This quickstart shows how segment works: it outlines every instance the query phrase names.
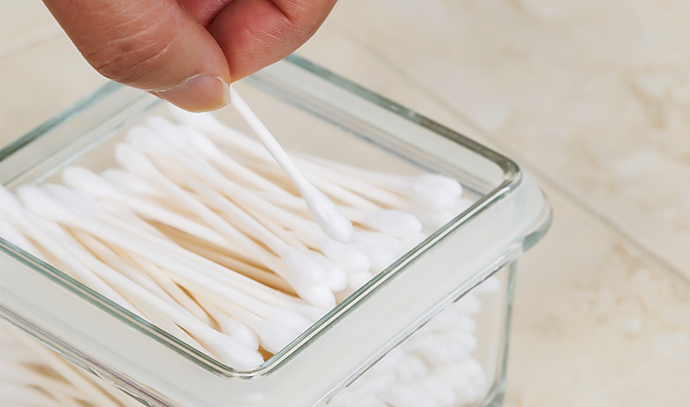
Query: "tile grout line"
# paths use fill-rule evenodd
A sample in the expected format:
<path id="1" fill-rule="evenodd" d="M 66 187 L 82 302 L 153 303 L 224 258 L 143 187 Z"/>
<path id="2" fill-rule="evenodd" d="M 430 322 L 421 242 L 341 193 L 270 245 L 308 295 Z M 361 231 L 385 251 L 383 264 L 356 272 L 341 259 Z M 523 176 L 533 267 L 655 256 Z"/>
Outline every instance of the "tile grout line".
<path id="1" fill-rule="evenodd" d="M 525 168 L 542 179 L 551 187 L 569 199 L 582 210 L 591 215 L 611 230 L 626 240 L 638 250 L 643 253 L 654 263 L 666 269 L 676 278 L 686 284 L 690 284 L 690 276 L 686 274 L 663 258 L 664 257 L 639 240 L 615 221 L 594 207 L 594 205 L 579 197 L 578 193 L 562 186 L 554 179 L 532 165 L 520 163 L 520 166 Z M 469 127 L 483 137 L 493 142 L 500 148 L 514 156 L 520 156 L 517 152 L 498 138 L 484 130 L 462 112 L 458 110 L 434 92 L 428 89 L 416 79 L 412 77 L 375 49 L 359 40 L 345 28 L 336 23 L 336 27 L 353 42 L 359 45 L 374 58 L 405 79 L 414 89 L 457 116 Z"/>

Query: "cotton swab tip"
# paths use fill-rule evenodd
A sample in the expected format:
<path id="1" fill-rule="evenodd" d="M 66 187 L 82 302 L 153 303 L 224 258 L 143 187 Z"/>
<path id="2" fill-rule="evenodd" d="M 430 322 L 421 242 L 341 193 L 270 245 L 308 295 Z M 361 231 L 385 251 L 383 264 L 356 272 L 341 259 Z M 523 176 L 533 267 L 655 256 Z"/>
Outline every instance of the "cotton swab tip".
<path id="1" fill-rule="evenodd" d="M 24 206 L 30 211 L 46 219 L 54 221 L 59 221 L 71 215 L 70 210 L 58 200 L 35 186 L 30 186 L 28 185 L 17 188 L 17 196 Z"/>
<path id="2" fill-rule="evenodd" d="M 348 243 L 352 238 L 354 231 L 352 224 L 343 214 L 331 200 L 315 188 L 303 192 L 302 193 L 308 208 L 314 219 L 328 237 L 340 243 Z"/>
<path id="3" fill-rule="evenodd" d="M 246 347 L 236 339 L 222 334 L 214 334 L 204 339 L 218 354 L 223 362 L 236 369 L 241 370 L 248 370 L 253 369 L 261 365 L 264 361 L 259 353 Z"/>
<path id="4" fill-rule="evenodd" d="M 382 210 L 369 212 L 367 215 L 367 222 L 369 226 L 386 234 L 397 237 L 406 237 L 414 235 L 418 233 L 422 230 L 422 223 L 412 214 L 399 210 L 389 209 L 391 210 Z"/>

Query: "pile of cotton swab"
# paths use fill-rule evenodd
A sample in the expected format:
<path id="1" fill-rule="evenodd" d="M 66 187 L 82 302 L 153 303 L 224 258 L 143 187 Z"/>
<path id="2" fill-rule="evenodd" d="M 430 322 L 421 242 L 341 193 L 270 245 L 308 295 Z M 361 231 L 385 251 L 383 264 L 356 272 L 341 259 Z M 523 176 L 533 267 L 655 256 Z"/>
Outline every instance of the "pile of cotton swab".
<path id="1" fill-rule="evenodd" d="M 486 389 L 487 381 L 482 365 L 471 356 L 477 345 L 477 338 L 475 334 L 476 325 L 473 317 L 481 310 L 481 302 L 477 294 L 495 294 L 500 291 L 501 283 L 497 278 L 491 277 L 470 293 L 466 295 L 389 353 L 329 404 L 334 407 L 446 407 L 467 405 L 478 402 Z"/>
<path id="2" fill-rule="evenodd" d="M 114 154 L 119 167 L 97 174 L 80 167 L 68 167 L 61 173 L 64 185 L 22 186 L 14 194 L 0 189 L 0 235 L 94 289 L 140 317 L 155 324 L 195 348 L 240 370 L 252 369 L 285 346 L 340 301 L 470 205 L 457 181 L 437 174 L 423 174 L 415 177 L 376 172 L 302 154 L 287 155 L 234 92 L 232 102 L 270 152 L 255 140 L 219 122 L 212 115 L 170 111 L 179 124 L 154 116 L 143 125 L 130 129 L 123 142 L 115 146 Z"/>
<path id="3" fill-rule="evenodd" d="M 131 407 L 142 406 L 137 402 L 110 384 L 75 367 L 64 359 L 36 342 L 3 320 L 0 324 L 0 382 L 0 406 L 23 407 Z"/>

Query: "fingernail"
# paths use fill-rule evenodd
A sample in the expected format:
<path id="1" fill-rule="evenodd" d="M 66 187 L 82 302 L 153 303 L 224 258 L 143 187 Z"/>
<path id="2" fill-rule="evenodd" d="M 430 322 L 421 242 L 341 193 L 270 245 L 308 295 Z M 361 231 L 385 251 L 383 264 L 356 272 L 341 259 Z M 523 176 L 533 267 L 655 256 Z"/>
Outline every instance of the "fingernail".
<path id="1" fill-rule="evenodd" d="M 215 110 L 220 108 L 229 103 L 230 99 L 229 87 L 227 83 L 221 79 L 217 77 L 203 75 L 191 78 L 176 87 L 163 91 L 151 92 L 155 95 L 183 109 L 194 112 L 199 112 Z"/>

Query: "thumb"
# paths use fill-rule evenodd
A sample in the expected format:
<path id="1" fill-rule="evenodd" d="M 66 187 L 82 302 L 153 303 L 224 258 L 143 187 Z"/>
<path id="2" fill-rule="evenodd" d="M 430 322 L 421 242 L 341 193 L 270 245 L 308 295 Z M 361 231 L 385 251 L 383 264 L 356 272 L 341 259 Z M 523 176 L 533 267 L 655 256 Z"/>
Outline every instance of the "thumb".
<path id="1" fill-rule="evenodd" d="M 217 109 L 228 103 L 230 77 L 226 59 L 218 44 L 190 13 L 180 7 L 176 0 L 44 0 L 46 5 L 87 61 L 100 73 L 109 79 L 150 92 L 184 109 L 192 111 L 204 111 Z"/>

